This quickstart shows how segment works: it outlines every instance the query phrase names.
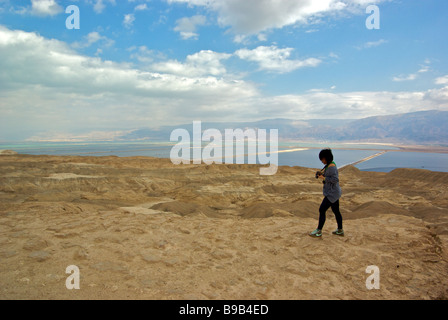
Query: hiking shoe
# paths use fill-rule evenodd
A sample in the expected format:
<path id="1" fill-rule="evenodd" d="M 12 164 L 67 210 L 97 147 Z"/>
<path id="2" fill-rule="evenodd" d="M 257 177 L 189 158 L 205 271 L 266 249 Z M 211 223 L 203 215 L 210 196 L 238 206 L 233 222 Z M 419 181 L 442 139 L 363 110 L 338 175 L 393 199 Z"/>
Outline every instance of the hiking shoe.
<path id="1" fill-rule="evenodd" d="M 309 234 L 309 236 L 314 237 L 321 237 L 322 235 L 322 230 L 317 229 L 313 231 Z"/>
<path id="2" fill-rule="evenodd" d="M 344 230 L 342 229 L 337 229 L 331 233 L 334 235 L 340 236 L 344 236 Z"/>

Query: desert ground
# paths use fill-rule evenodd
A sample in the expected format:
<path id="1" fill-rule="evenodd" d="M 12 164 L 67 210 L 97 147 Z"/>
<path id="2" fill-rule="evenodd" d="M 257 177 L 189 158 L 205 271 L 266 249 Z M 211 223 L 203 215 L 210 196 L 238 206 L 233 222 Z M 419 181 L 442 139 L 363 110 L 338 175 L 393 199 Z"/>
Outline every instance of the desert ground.
<path id="1" fill-rule="evenodd" d="M 422 170 L 398 169 L 390 173 L 362 172 L 351 166 L 340 169 L 342 192 L 341 209 L 344 219 L 345 238 L 331 235 L 337 224 L 330 209 L 322 239 L 311 238 L 307 234 L 317 227 L 318 210 L 322 197 L 322 185 L 314 177 L 315 170 L 297 167 L 280 167 L 276 176 L 260 176 L 258 165 L 173 165 L 169 159 L 59 156 L 35 156 L 10 153 L 0 156 L 0 299 L 448 299 L 448 174 Z M 74 264 L 80 269 L 80 290 L 66 289 L 66 267 Z M 366 289 L 366 267 L 376 265 L 380 271 L 380 289 Z"/>

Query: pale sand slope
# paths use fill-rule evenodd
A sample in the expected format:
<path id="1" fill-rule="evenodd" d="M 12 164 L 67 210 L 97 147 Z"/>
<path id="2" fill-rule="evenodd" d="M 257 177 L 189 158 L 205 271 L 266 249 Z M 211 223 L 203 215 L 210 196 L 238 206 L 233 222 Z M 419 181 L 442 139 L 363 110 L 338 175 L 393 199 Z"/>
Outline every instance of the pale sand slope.
<path id="1" fill-rule="evenodd" d="M 351 166 L 339 172 L 344 193 L 341 204 L 347 234 L 344 239 L 330 235 L 336 224 L 330 210 L 323 239 L 313 239 L 306 235 L 317 226 L 317 211 L 322 198 L 322 186 L 315 179 L 312 169 L 281 167 L 275 176 L 259 176 L 259 166 L 222 165 L 210 166 L 173 166 L 170 161 L 150 158 L 80 157 L 5 155 L 0 158 L 0 299 L 316 299 L 446 299 L 448 295 L 448 196 L 448 174 L 417 170 L 397 170 L 389 174 L 361 172 Z M 81 270 L 81 290 L 70 291 L 65 288 L 65 268 L 76 264 Z M 366 270 L 370 264 L 380 267 L 380 290 L 366 290 Z"/>

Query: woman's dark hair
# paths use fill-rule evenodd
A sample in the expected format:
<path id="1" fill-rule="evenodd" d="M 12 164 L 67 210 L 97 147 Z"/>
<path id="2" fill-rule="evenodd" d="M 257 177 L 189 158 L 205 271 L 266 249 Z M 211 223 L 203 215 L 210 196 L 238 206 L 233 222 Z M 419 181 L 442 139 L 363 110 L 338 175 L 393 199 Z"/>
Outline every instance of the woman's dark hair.
<path id="1" fill-rule="evenodd" d="M 334 159 L 331 149 L 323 149 L 319 154 L 319 158 L 321 161 L 324 157 L 325 158 L 327 162 L 327 166 L 332 163 Z"/>

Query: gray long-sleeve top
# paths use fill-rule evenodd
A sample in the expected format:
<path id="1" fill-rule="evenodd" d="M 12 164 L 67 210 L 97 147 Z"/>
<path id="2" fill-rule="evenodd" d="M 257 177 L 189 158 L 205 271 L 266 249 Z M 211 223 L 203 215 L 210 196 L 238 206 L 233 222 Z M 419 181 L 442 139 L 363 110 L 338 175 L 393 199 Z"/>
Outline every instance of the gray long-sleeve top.
<path id="1" fill-rule="evenodd" d="M 329 166 L 324 173 L 325 181 L 323 188 L 323 195 L 328 198 L 328 199 L 331 203 L 335 203 L 338 199 L 339 200 L 342 194 L 342 190 L 339 184 L 338 169 L 334 166 Z"/>

